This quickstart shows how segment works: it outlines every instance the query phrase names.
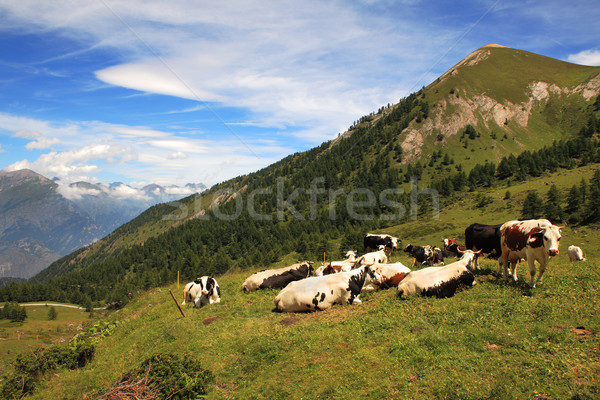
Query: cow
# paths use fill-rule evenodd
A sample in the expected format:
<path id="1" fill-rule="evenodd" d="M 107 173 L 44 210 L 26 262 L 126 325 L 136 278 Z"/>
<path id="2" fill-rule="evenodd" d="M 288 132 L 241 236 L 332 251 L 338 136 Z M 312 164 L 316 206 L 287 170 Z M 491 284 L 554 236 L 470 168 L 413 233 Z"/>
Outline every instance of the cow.
<path id="1" fill-rule="evenodd" d="M 568 254 L 570 261 L 588 261 L 586 260 L 588 259 L 584 258 L 583 253 L 581 248 L 577 246 L 572 245 L 568 247 Z"/>
<path id="2" fill-rule="evenodd" d="M 313 271 L 312 265 L 313 261 L 303 261 L 284 268 L 265 270 L 256 273 L 248 277 L 242 285 L 242 291 L 247 292 L 254 291 L 259 289 L 274 288 L 284 288 L 288 283 L 309 277 Z"/>
<path id="3" fill-rule="evenodd" d="M 345 272 L 350 271 L 353 267 L 356 261 L 356 251 L 348 251 L 345 255 L 347 260 L 341 261 L 333 261 L 326 265 L 321 265 L 315 272 L 315 276 L 321 276 L 341 272 Z"/>
<path id="4" fill-rule="evenodd" d="M 413 267 L 418 264 L 423 264 L 427 262 L 427 260 L 431 259 L 433 255 L 433 249 L 429 246 L 423 246 L 425 247 L 418 246 L 414 246 L 409 243 L 403 251 L 410 254 L 413 258 Z"/>
<path id="5" fill-rule="evenodd" d="M 440 264 L 444 265 L 444 257 L 443 252 L 440 248 L 436 247 L 435 246 L 432 250 L 432 255 L 426 262 L 427 265 L 433 265 Z"/>
<path id="6" fill-rule="evenodd" d="M 185 285 L 183 292 L 183 300 L 182 305 L 192 302 L 194 303 L 194 307 L 201 307 L 208 304 L 211 304 L 220 302 L 220 288 L 217 282 L 214 278 L 207 276 L 203 276 Z"/>
<path id="7" fill-rule="evenodd" d="M 471 286 L 476 284 L 473 272 L 478 263 L 478 257 L 481 250 L 477 252 L 466 250 L 460 259 L 453 263 L 439 267 L 430 267 L 408 273 L 398 285 L 396 296 L 402 299 L 411 295 L 418 295 L 441 298 L 452 297 L 460 285 Z"/>
<path id="8" fill-rule="evenodd" d="M 361 304 L 359 297 L 364 285 L 381 283 L 381 277 L 372 266 L 364 266 L 351 271 L 317 277 L 312 277 L 302 280 L 292 282 L 281 291 L 275 298 L 274 302 L 277 310 L 284 312 L 300 312 L 326 310 L 336 304 Z"/>
<path id="9" fill-rule="evenodd" d="M 480 250 L 491 258 L 495 259 L 499 258 L 501 254 L 500 235 L 500 230 L 501 224 L 497 225 L 488 225 L 476 223 L 473 223 L 465 229 L 465 245 L 467 249 L 475 251 Z"/>
<path id="10" fill-rule="evenodd" d="M 356 260 L 354 264 L 354 268 L 358 268 L 359 266 L 366 265 L 371 265 L 377 263 L 387 263 L 388 260 L 384 245 L 380 245 L 378 251 L 367 253 L 363 255 Z"/>
<path id="11" fill-rule="evenodd" d="M 380 245 L 384 245 L 389 255 L 392 250 L 396 250 L 398 243 L 398 238 L 395 237 L 388 234 L 379 234 L 367 233 L 363 240 L 364 248 L 364 252 L 369 252 L 374 251 L 378 249 Z"/>
<path id="12" fill-rule="evenodd" d="M 457 245 L 457 242 L 455 238 L 445 238 L 442 240 L 444 247 L 444 249 L 446 249 L 453 245 Z"/>
<path id="13" fill-rule="evenodd" d="M 559 242 L 561 238 L 561 227 L 554 225 L 546 219 L 532 219 L 534 220 L 516 221 L 518 220 L 509 221 L 503 224 L 500 229 L 501 235 L 501 255 L 499 265 L 503 277 L 508 278 L 511 274 L 515 282 L 518 280 L 516 271 L 519 260 L 523 257 L 527 262 L 529 267 L 530 277 L 529 287 L 535 288 L 536 284 L 541 284 L 545 270 L 550 258 L 559 254 Z M 538 279 L 534 281 L 536 273 L 535 261 L 537 260 L 540 265 Z M 509 263 L 511 268 L 510 275 L 508 272 Z"/>
<path id="14" fill-rule="evenodd" d="M 464 246 L 458 245 L 459 244 L 455 243 L 448 246 L 441 250 L 444 258 L 457 257 L 461 257 L 463 252 L 468 249 Z"/>
<path id="15" fill-rule="evenodd" d="M 380 289 L 387 289 L 391 287 L 396 287 L 399 283 L 411 270 L 398 261 L 397 263 L 387 264 L 373 264 L 372 267 L 375 271 L 381 275 L 381 283 L 379 284 L 373 283 L 363 286 L 363 290 L 368 292 Z"/>

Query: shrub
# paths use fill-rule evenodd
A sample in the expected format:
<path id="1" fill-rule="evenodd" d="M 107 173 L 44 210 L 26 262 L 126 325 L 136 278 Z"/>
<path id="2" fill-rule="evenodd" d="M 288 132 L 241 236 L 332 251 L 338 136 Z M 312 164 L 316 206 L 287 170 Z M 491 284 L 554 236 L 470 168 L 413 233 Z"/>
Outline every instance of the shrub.
<path id="1" fill-rule="evenodd" d="M 154 391 L 158 392 L 161 398 L 180 399 L 196 398 L 198 396 L 205 395 L 207 391 L 207 386 L 214 381 L 214 375 L 210 371 L 202 369 L 200 360 L 189 354 L 184 354 L 180 356 L 175 354 L 164 354 L 158 353 L 145 360 L 138 368 L 133 370 L 126 374 L 121 381 L 138 382 L 147 378 L 149 387 Z"/>

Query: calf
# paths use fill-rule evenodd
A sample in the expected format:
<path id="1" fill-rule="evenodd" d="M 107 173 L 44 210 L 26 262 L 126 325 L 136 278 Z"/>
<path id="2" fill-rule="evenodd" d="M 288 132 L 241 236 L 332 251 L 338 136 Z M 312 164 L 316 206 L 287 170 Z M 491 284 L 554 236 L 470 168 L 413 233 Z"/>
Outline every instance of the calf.
<path id="1" fill-rule="evenodd" d="M 543 275 L 550 258 L 559 254 L 559 242 L 561 238 L 561 227 L 556 226 L 546 219 L 533 219 L 535 220 L 515 221 L 510 221 L 503 224 L 500 229 L 501 235 L 501 249 L 502 251 L 499 265 L 503 276 L 507 279 L 510 274 L 515 282 L 518 280 L 516 271 L 519 260 L 523 258 L 528 262 L 530 274 L 530 281 L 529 286 L 534 288 L 537 283 L 541 283 Z M 539 270 L 539 274 L 536 281 L 534 281 L 536 273 L 535 261 L 537 260 L 540 265 Z M 508 275 L 508 269 L 510 263 L 511 272 Z"/>
<path id="2" fill-rule="evenodd" d="M 403 251 L 410 254 L 413 258 L 413 267 L 418 264 L 422 264 L 426 263 L 428 259 L 432 258 L 433 254 L 433 249 L 429 246 L 413 246 L 412 244 L 408 244 L 406 248 Z"/>
<path id="3" fill-rule="evenodd" d="M 360 268 L 347 272 L 317 277 L 312 277 L 299 281 L 292 282 L 281 291 L 276 297 L 274 301 L 276 307 L 279 311 L 286 312 L 299 312 L 324 310 L 329 308 L 336 304 L 360 304 L 361 302 L 358 297 L 364 285 L 373 283 L 377 284 L 381 284 L 381 276 L 370 266 L 365 266 Z"/>
<path id="4" fill-rule="evenodd" d="M 583 253 L 581 248 L 577 246 L 572 245 L 568 247 L 568 254 L 570 261 L 588 261 L 586 260 L 588 259 L 584 258 Z"/>
<path id="5" fill-rule="evenodd" d="M 385 246 L 380 245 L 378 251 L 367 253 L 357 259 L 354 264 L 354 269 L 362 265 L 371 265 L 377 263 L 387 263 L 388 261 L 387 255 L 385 250 Z"/>
<path id="6" fill-rule="evenodd" d="M 399 262 L 391 264 L 373 264 L 372 266 L 375 270 L 375 271 L 381 275 L 381 284 L 372 283 L 364 286 L 362 291 L 375 291 L 379 289 L 387 289 L 391 287 L 396 287 L 400 282 L 410 271 L 410 269 Z"/>
<path id="7" fill-rule="evenodd" d="M 312 266 L 313 262 L 309 261 L 303 261 L 284 268 L 260 271 L 248 277 L 242 285 L 242 289 L 246 292 L 269 288 L 282 288 L 291 282 L 307 278 L 311 274 L 313 270 Z"/>
<path id="8" fill-rule="evenodd" d="M 479 253 L 468 250 L 466 250 L 460 260 L 442 267 L 430 267 L 408 273 L 399 284 L 396 295 L 400 298 L 412 295 L 420 295 L 441 298 L 452 297 L 460 285 L 473 286 L 476 282 L 472 271 L 477 266 Z"/>
<path id="9" fill-rule="evenodd" d="M 207 276 L 203 276 L 188 284 L 184 287 L 183 294 L 184 298 L 182 305 L 192 302 L 194 303 L 194 307 L 201 307 L 207 304 L 211 304 L 220 302 L 220 288 L 217 282 L 214 278 Z"/>

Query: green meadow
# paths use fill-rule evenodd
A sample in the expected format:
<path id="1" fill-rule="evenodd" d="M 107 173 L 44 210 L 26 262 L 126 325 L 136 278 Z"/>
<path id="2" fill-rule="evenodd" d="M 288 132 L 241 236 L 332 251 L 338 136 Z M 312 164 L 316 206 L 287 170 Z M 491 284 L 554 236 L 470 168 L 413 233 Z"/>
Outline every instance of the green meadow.
<path id="1" fill-rule="evenodd" d="M 169 292 L 181 302 L 184 282 L 151 289 L 108 317 L 120 321 L 113 334 L 99 341 L 93 361 L 78 370 L 62 370 L 46 375 L 30 399 L 46 399 L 59 393 L 63 399 L 98 398 L 123 376 L 154 354 L 193 355 L 214 377 L 204 398 L 211 399 L 593 399 L 600 398 L 600 268 L 600 231 L 597 226 L 567 227 L 563 231 L 560 255 L 551 260 L 542 285 L 534 289 L 527 287 L 529 273 L 526 264 L 519 267 L 517 284 L 497 277 L 497 261 L 482 259 L 474 287 L 462 289 L 453 298 L 441 299 L 416 297 L 403 300 L 396 298 L 394 289 L 362 294 L 363 304 L 354 306 L 336 306 L 323 312 L 288 314 L 275 312 L 273 300 L 278 290 L 243 293 L 240 287 L 246 277 L 257 270 L 232 271 L 217 277 L 222 294 L 220 303 L 197 309 L 184 306 L 185 317 L 181 316 Z M 549 183 L 556 183 L 563 194 L 583 177 L 589 179 L 593 170 L 584 168 L 560 173 L 523 183 L 465 194 L 444 208 L 438 219 L 423 219 L 389 228 L 389 232 L 401 237 L 403 244 L 440 244 L 442 237 L 457 237 L 462 243 L 464 228 L 472 222 L 495 223 L 518 218 L 526 192 L 534 188 L 544 197 Z M 565 251 L 573 243 L 583 248 L 588 261 L 570 262 Z M 298 260 L 298 254 L 290 254 L 272 267 L 288 265 Z M 411 266 L 411 260 L 400 250 L 391 259 Z M 492 200 L 480 208 L 477 204 L 483 194 Z M 504 200 L 507 189 L 513 194 Z"/>

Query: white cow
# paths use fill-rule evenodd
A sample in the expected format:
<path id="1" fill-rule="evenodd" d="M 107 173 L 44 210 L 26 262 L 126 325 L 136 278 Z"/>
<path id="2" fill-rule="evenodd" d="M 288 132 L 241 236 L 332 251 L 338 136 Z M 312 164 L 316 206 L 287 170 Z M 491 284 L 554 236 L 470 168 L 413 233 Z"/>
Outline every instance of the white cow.
<path id="1" fill-rule="evenodd" d="M 587 259 L 583 257 L 583 252 L 581 248 L 577 246 L 572 245 L 568 247 L 568 254 L 570 261 L 587 261 Z"/>
<path id="2" fill-rule="evenodd" d="M 559 242 L 561 238 L 561 227 L 554 225 L 549 221 L 545 219 L 533 219 L 535 220 L 515 221 L 510 221 L 505 223 L 500 227 L 501 239 L 501 249 L 502 253 L 499 261 L 503 276 L 508 279 L 511 274 L 515 282 L 518 280 L 516 271 L 518 263 L 521 258 L 527 260 L 530 273 L 530 281 L 529 286 L 534 288 L 537 283 L 541 283 L 543 275 L 550 258 L 559 254 Z M 534 280 L 536 273 L 535 261 L 537 260 L 540 265 L 537 281 Z M 508 272 L 509 263 L 511 268 L 510 274 Z"/>
<path id="3" fill-rule="evenodd" d="M 462 258 L 455 262 L 441 267 L 430 267 L 408 273 L 399 283 L 396 295 L 400 298 L 412 295 L 420 295 L 439 298 L 452 297 L 460 285 L 473 286 L 476 282 L 472 271 L 478 266 L 478 257 L 481 251 L 475 252 L 466 249 L 463 254 Z"/>
<path id="4" fill-rule="evenodd" d="M 195 307 L 201 307 L 207 304 L 211 304 L 220 302 L 220 288 L 217 282 L 214 278 L 207 276 L 203 276 L 187 284 L 184 288 L 183 293 L 184 299 L 181 305 L 185 305 L 188 302 L 193 302 Z"/>
<path id="5" fill-rule="evenodd" d="M 364 265 L 372 265 L 376 263 L 386 264 L 388 261 L 387 255 L 385 251 L 385 245 L 380 245 L 378 251 L 366 253 L 357 259 L 354 264 L 354 268 Z"/>
<path id="6" fill-rule="evenodd" d="M 374 283 L 379 284 L 381 280 L 381 276 L 370 266 L 365 266 L 351 271 L 315 277 L 311 277 L 300 281 L 294 281 L 287 285 L 276 297 L 274 301 L 276 307 L 279 311 L 286 312 L 293 312 L 316 311 L 327 309 L 331 307 L 335 304 L 360 304 L 361 300 L 358 297 L 364 285 Z"/>

